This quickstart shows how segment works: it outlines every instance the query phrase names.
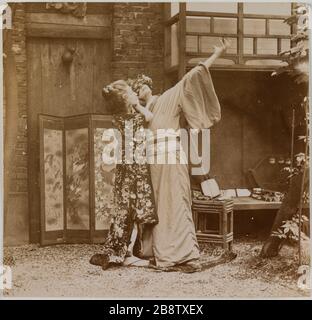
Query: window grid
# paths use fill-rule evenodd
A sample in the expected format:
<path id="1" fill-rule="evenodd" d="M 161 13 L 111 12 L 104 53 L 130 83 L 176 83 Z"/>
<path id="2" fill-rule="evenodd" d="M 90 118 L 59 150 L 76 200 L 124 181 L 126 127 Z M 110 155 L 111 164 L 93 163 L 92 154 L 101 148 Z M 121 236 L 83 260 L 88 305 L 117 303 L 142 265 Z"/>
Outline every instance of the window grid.
<path id="1" fill-rule="evenodd" d="M 168 27 L 173 21 L 178 21 L 181 16 L 181 8 L 184 9 L 184 19 L 185 23 L 184 30 L 179 29 L 179 49 L 183 48 L 183 41 L 185 42 L 184 49 L 185 61 L 200 57 L 204 58 L 212 52 L 207 46 L 207 43 L 214 43 L 214 38 L 220 38 L 224 37 L 232 39 L 232 44 L 227 53 L 221 58 L 233 60 L 235 66 L 246 66 L 246 62 L 253 59 L 255 60 L 259 59 L 280 60 L 279 53 L 290 46 L 291 31 L 289 26 L 282 21 L 289 16 L 278 15 L 248 14 L 244 13 L 244 3 L 238 3 L 237 9 L 237 13 L 212 12 L 194 11 L 186 11 L 185 3 L 180 5 L 180 13 L 178 13 L 165 22 Z M 196 25 L 202 27 L 196 32 Z M 203 40 L 206 44 L 203 50 Z M 249 46 L 245 49 L 244 44 Z M 207 31 L 204 30 L 207 26 Z M 236 32 L 231 30 L 236 29 Z"/>

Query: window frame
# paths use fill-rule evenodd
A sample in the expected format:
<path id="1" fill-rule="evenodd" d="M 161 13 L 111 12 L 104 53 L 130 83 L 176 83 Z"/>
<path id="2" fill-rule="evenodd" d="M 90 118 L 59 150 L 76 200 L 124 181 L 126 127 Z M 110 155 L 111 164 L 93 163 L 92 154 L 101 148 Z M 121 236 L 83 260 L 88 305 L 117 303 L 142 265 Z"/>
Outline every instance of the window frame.
<path id="1" fill-rule="evenodd" d="M 208 58 L 212 53 L 190 52 L 186 52 L 186 36 L 197 36 L 198 44 L 201 36 L 219 37 L 220 38 L 224 37 L 237 38 L 237 54 L 224 54 L 222 58 L 231 60 L 235 63 L 231 65 L 213 65 L 212 69 L 259 70 L 274 70 L 274 66 L 260 65 L 246 65 L 246 62 L 253 60 L 281 60 L 279 54 L 281 51 L 283 39 L 291 39 L 291 34 L 295 31 L 291 28 L 289 35 L 280 35 L 270 34 L 270 20 L 283 20 L 289 17 L 284 15 L 272 15 L 244 13 L 244 3 L 237 2 L 237 13 L 224 13 L 216 12 L 194 11 L 186 10 L 186 3 L 179 3 L 179 12 L 171 17 L 171 3 L 165 3 L 164 26 L 165 24 L 165 57 L 167 57 L 167 63 L 165 63 L 165 74 L 177 73 L 179 80 L 186 72 L 193 65 L 186 62 L 192 58 Z M 187 32 L 186 25 L 187 17 L 210 17 L 210 31 L 206 33 L 200 32 Z M 237 19 L 237 34 L 214 33 L 214 18 L 233 18 Z M 178 65 L 174 66 L 168 65 L 168 57 L 171 53 L 171 37 L 170 28 L 176 22 L 178 26 Z M 244 19 L 260 19 L 265 21 L 265 32 L 262 34 L 244 34 Z M 277 45 L 277 54 L 257 54 L 257 39 L 276 39 Z M 248 54 L 244 53 L 244 38 L 253 38 L 253 54 Z M 291 10 L 294 10 L 295 3 L 291 3 Z"/>

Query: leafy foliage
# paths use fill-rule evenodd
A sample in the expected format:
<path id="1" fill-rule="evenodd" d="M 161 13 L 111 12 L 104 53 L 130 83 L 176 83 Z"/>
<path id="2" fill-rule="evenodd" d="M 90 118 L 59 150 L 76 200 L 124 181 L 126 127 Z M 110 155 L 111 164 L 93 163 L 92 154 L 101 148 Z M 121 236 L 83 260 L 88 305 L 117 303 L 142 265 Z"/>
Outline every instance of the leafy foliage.
<path id="1" fill-rule="evenodd" d="M 290 49 L 281 53 L 282 59 L 287 62 L 288 66 L 279 68 L 279 69 L 272 73 L 272 76 L 276 76 L 282 73 L 286 73 L 293 77 L 296 83 L 307 83 L 309 80 L 309 55 L 308 18 L 309 9 L 308 4 L 300 4 L 295 8 L 293 15 L 285 20 L 285 23 L 289 24 L 296 33 L 292 36 L 291 40 L 294 46 Z M 294 167 L 285 167 L 284 170 L 289 172 L 289 178 L 302 172 L 308 168 L 309 160 L 308 152 L 309 138 L 309 100 L 306 95 L 299 106 L 305 115 L 306 135 L 298 137 L 298 140 L 303 140 L 306 146 L 305 153 L 300 153 L 295 155 Z M 295 214 L 291 220 L 284 221 L 280 228 L 276 231 L 272 231 L 272 235 L 282 239 L 290 239 L 295 241 L 299 241 L 299 225 L 309 221 L 307 217 L 303 215 L 301 217 L 301 223 L 299 223 L 299 214 Z M 309 201 L 309 193 L 306 189 L 302 195 L 304 203 Z M 308 236 L 301 231 L 301 238 L 305 240 L 309 239 Z"/>
<path id="2" fill-rule="evenodd" d="M 275 71 L 272 75 L 277 75 L 285 72 L 292 76 L 297 83 L 308 82 L 309 78 L 309 49 L 308 26 L 308 4 L 301 4 L 297 6 L 293 15 L 283 21 L 296 30 L 296 34 L 292 35 L 291 40 L 294 45 L 291 49 L 281 52 L 281 56 L 283 61 L 287 62 L 288 66 L 282 67 Z"/>
<path id="3" fill-rule="evenodd" d="M 299 215 L 297 214 L 293 216 L 291 220 L 284 221 L 280 228 L 276 231 L 273 232 L 272 235 L 277 237 L 281 239 L 288 239 L 296 241 L 300 240 L 299 239 Z M 310 220 L 306 217 L 307 216 L 302 215 L 301 220 L 302 223 L 307 222 Z M 301 238 L 305 240 L 308 240 L 309 238 L 306 234 L 301 231 Z"/>
<path id="4" fill-rule="evenodd" d="M 286 67 L 282 67 L 273 72 L 271 76 L 275 76 L 285 72 L 294 78 L 295 83 L 307 83 L 309 79 L 309 35 L 308 27 L 309 23 L 308 19 L 309 9 L 308 4 L 299 4 L 295 9 L 293 15 L 283 21 L 291 26 L 296 33 L 292 35 L 291 40 L 294 45 L 291 49 L 280 53 L 283 60 L 287 62 L 288 66 Z M 309 160 L 308 154 L 300 153 L 295 156 L 295 165 L 293 168 L 287 167 L 284 169 L 290 173 L 290 177 L 300 172 L 303 168 L 308 166 Z M 303 140 L 307 145 L 309 142 L 309 100 L 307 96 L 305 96 L 299 107 L 305 112 L 306 132 L 306 136 L 298 136 L 298 140 Z"/>

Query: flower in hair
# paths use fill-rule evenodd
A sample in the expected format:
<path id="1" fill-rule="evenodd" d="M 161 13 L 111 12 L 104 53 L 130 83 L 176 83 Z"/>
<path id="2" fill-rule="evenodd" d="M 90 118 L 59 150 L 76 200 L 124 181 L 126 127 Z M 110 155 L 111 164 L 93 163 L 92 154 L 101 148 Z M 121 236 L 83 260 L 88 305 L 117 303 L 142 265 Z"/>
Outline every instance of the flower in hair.
<path id="1" fill-rule="evenodd" d="M 103 91 L 107 94 L 111 93 L 113 91 L 113 87 L 110 85 L 106 85 L 108 86 L 104 87 Z"/>
<path id="2" fill-rule="evenodd" d="M 132 87 L 132 90 L 138 94 L 139 91 L 143 85 L 146 85 L 150 87 L 151 90 L 152 88 L 152 79 L 149 77 L 143 74 L 139 74 L 136 79 L 130 79 L 127 81 L 128 85 Z"/>

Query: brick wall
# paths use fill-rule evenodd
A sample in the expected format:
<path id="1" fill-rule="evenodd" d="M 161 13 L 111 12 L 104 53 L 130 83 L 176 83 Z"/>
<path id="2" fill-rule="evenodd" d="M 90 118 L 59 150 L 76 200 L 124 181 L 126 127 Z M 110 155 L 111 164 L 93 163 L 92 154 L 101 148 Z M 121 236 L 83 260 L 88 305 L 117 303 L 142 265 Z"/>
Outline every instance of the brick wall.
<path id="1" fill-rule="evenodd" d="M 112 64 L 113 80 L 124 79 L 134 77 L 139 73 L 143 73 L 151 77 L 154 83 L 154 93 L 160 93 L 163 89 L 163 48 L 164 44 L 163 27 L 163 3 L 118 3 L 114 4 L 113 17 L 113 60 Z"/>
<path id="2" fill-rule="evenodd" d="M 18 120 L 17 118 L 18 133 L 15 146 L 14 163 L 14 167 L 15 169 L 11 176 L 10 191 L 13 192 L 27 192 L 27 75 L 26 52 L 25 23 L 25 4 L 19 3 L 15 12 L 13 27 L 13 42 L 14 40 L 13 48 L 15 55 L 17 73 L 18 91 Z"/>
<path id="3" fill-rule="evenodd" d="M 28 204 L 27 153 L 27 72 L 26 49 L 26 16 L 24 3 L 15 3 L 15 9 L 12 32 L 13 42 L 12 49 L 15 54 L 17 86 L 18 112 L 17 120 L 13 123 L 5 123 L 5 109 L 4 112 L 4 120 L 5 124 L 9 129 L 13 126 L 17 126 L 17 135 L 15 140 L 12 145 L 6 146 L 13 149 L 13 155 L 11 159 L 12 169 L 10 173 L 8 206 L 5 214 L 4 237 L 4 241 L 5 245 L 15 245 L 27 243 L 29 240 L 29 234 L 28 229 L 29 225 Z"/>

